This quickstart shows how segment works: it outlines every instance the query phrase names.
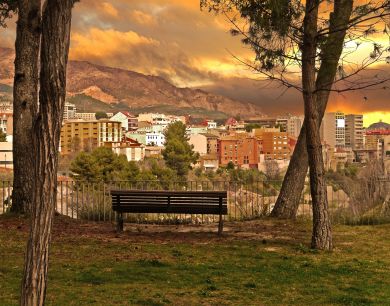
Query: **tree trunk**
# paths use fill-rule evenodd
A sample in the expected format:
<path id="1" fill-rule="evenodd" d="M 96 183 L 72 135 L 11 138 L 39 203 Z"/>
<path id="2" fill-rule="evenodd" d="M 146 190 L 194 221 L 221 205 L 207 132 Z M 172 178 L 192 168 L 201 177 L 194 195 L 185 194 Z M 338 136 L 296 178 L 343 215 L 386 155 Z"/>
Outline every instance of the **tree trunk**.
<path id="1" fill-rule="evenodd" d="M 13 135 L 14 175 L 11 211 L 15 213 L 25 213 L 29 211 L 31 206 L 31 199 L 33 180 L 31 173 L 31 169 L 33 168 L 32 129 L 33 116 L 36 114 L 38 102 L 38 73 L 41 26 L 41 0 L 19 0 L 18 5 L 19 9 L 18 14 L 16 42 L 15 43 L 15 65 L 13 101 L 13 111 L 14 115 L 13 126 Z"/>
<path id="2" fill-rule="evenodd" d="M 31 226 L 26 255 L 21 295 L 21 305 L 43 305 L 45 300 L 49 253 L 49 245 L 53 218 L 56 204 L 57 184 L 58 152 L 66 89 L 66 70 L 68 57 L 72 6 L 74 0 L 49 0 L 44 10 L 42 24 L 41 62 L 39 102 L 39 111 L 33 126 L 33 144 L 35 163 L 33 170 L 34 186 L 32 197 Z"/>
<path id="3" fill-rule="evenodd" d="M 308 161 L 306 145 L 306 134 L 305 121 L 300 132 L 297 143 L 292 156 L 286 173 L 282 185 L 278 198 L 272 211 L 270 216 L 285 219 L 295 219 L 296 217 L 303 189 L 308 168 Z"/>
<path id="4" fill-rule="evenodd" d="M 334 4 L 334 10 L 330 17 L 329 35 L 321 52 L 321 65 L 317 76 L 316 85 L 316 100 L 319 119 L 317 124 L 320 124 L 324 115 L 332 86 L 337 72 L 338 63 L 343 50 L 346 29 L 351 15 L 353 4 L 353 0 L 336 0 Z M 300 197 L 301 197 L 308 168 L 308 158 L 306 150 L 306 120 L 305 120 L 298 139 L 296 146 L 283 182 L 281 190 L 271 216 L 279 218 L 291 219 L 295 219 L 298 210 Z"/>
<path id="5" fill-rule="evenodd" d="M 317 31 L 318 11 L 320 0 L 307 0 L 304 21 L 304 32 L 302 48 L 302 83 L 305 113 L 306 120 L 305 125 L 310 177 L 310 186 L 312 199 L 313 221 L 312 248 L 328 250 L 332 250 L 332 235 L 328 211 L 327 188 L 325 178 L 320 131 L 319 127 L 321 120 L 315 94 L 316 86 L 315 87 L 317 48 Z"/>

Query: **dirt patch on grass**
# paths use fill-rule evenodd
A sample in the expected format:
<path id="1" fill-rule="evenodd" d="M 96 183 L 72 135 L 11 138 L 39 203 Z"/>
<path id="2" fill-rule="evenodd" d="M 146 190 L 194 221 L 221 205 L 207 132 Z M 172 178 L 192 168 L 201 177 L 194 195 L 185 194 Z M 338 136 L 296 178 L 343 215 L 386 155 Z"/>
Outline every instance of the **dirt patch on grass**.
<path id="1" fill-rule="evenodd" d="M 139 224 L 125 223 L 125 232 L 118 234 L 115 230 L 115 224 L 107 222 L 86 222 L 62 216 L 55 216 L 53 228 L 53 240 L 67 240 L 75 238 L 97 239 L 106 242 L 114 242 L 159 243 L 180 243 L 203 244 L 225 242 L 231 240 L 258 240 L 265 244 L 275 241 L 289 243 L 305 240 L 310 236 L 310 228 L 307 224 L 300 222 L 283 221 L 270 219 L 265 219 L 237 222 L 225 222 L 222 236 L 217 236 L 217 223 L 194 225 L 173 225 Z M 0 216 L 0 231 L 17 231 L 27 234 L 29 229 L 29 222 L 28 218 L 12 216 Z"/>

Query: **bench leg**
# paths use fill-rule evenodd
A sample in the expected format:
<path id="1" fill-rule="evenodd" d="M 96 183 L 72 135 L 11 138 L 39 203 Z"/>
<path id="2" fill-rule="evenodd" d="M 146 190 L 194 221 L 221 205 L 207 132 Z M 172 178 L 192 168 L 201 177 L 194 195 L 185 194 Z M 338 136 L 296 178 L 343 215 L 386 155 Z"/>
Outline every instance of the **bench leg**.
<path id="1" fill-rule="evenodd" d="M 117 213 L 117 232 L 123 232 L 123 217 L 122 213 Z"/>
<path id="2" fill-rule="evenodd" d="M 218 231 L 218 235 L 222 235 L 223 227 L 223 218 L 222 214 L 220 215 L 219 216 L 219 220 Z"/>

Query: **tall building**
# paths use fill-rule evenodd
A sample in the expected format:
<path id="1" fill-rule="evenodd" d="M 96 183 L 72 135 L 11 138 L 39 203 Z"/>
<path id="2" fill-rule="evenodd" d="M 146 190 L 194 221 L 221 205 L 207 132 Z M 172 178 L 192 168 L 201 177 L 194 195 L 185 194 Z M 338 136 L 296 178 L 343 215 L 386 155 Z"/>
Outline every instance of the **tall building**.
<path id="1" fill-rule="evenodd" d="M 363 149 L 363 115 L 357 114 L 349 114 L 345 116 L 345 146 L 348 147 L 352 148 L 354 150 L 359 149 Z"/>
<path id="2" fill-rule="evenodd" d="M 338 112 L 328 113 L 325 114 L 320 128 L 321 138 L 326 144 L 333 148 L 341 148 L 345 147 L 345 117 L 344 113 Z"/>
<path id="3" fill-rule="evenodd" d="M 68 102 L 65 102 L 63 117 L 64 122 L 65 120 L 69 120 L 77 118 L 76 117 L 76 108 L 75 104 L 72 104 Z"/>
<path id="4" fill-rule="evenodd" d="M 340 112 L 336 112 L 335 114 L 336 124 L 336 146 L 337 148 L 341 148 L 345 147 L 345 114 Z"/>
<path id="5" fill-rule="evenodd" d="M 290 116 L 287 121 L 287 125 L 286 130 L 290 137 L 291 136 L 297 138 L 298 138 L 299 135 L 303 124 L 303 119 L 300 117 L 294 116 Z"/>
<path id="6" fill-rule="evenodd" d="M 291 154 L 292 150 L 289 144 L 289 137 L 287 132 L 282 132 L 277 128 L 262 128 L 258 129 L 253 129 L 253 136 L 262 141 L 262 152 L 264 155 L 266 160 L 279 160 L 290 159 Z"/>
<path id="7" fill-rule="evenodd" d="M 90 150 L 97 147 L 103 146 L 105 142 L 120 142 L 122 137 L 121 132 L 121 123 L 112 121 L 105 119 L 100 120 L 92 120 L 88 121 L 80 120 L 69 120 L 64 123 L 61 130 L 61 135 L 60 146 L 61 154 L 66 155 L 70 153 L 85 150 Z"/>

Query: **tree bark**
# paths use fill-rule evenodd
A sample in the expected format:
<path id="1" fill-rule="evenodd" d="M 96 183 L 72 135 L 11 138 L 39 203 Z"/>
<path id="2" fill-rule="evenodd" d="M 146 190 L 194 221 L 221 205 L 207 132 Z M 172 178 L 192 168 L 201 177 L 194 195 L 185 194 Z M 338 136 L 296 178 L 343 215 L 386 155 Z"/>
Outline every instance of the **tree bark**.
<path id="1" fill-rule="evenodd" d="M 336 0 L 334 4 L 334 10 L 330 17 L 329 35 L 323 48 L 321 54 L 321 63 L 316 82 L 316 98 L 317 108 L 319 112 L 319 123 L 320 125 L 325 112 L 333 82 L 336 76 L 339 60 L 343 50 L 346 28 L 350 19 L 353 5 L 353 0 Z M 279 218 L 290 219 L 295 219 L 298 211 L 299 203 L 308 169 L 308 157 L 306 147 L 306 120 L 305 120 L 298 139 L 293 155 L 292 155 L 288 169 L 284 178 L 281 190 L 271 216 Z"/>
<path id="2" fill-rule="evenodd" d="M 317 26 L 318 18 L 319 0 L 307 0 L 304 21 L 304 34 L 302 48 L 302 83 L 305 113 L 305 119 L 306 137 L 310 178 L 310 186 L 312 199 L 313 221 L 312 248 L 327 250 L 332 250 L 332 234 L 328 210 L 327 188 L 325 178 L 320 131 L 319 127 L 321 120 L 315 93 L 316 88 L 315 83 L 316 76 L 317 40 Z"/>
<path id="3" fill-rule="evenodd" d="M 56 204 L 57 182 L 58 152 L 66 89 L 66 70 L 68 58 L 71 18 L 71 11 L 73 4 L 73 0 L 48 0 L 43 12 L 42 27 L 40 86 L 39 99 L 39 111 L 34 121 L 32 137 L 34 150 L 35 162 L 33 170 L 34 186 L 32 197 L 31 226 L 27 248 L 21 294 L 21 305 L 44 305 L 47 282 L 47 278 L 49 254 L 49 245 L 53 218 Z"/>
<path id="4" fill-rule="evenodd" d="M 38 84 L 39 58 L 41 27 L 41 0 L 20 0 L 18 3 L 19 10 L 18 15 L 16 40 L 15 45 L 15 65 L 13 101 L 13 111 L 14 115 L 13 126 L 13 138 L 14 172 L 13 187 L 11 212 L 23 214 L 29 212 L 31 205 L 31 199 L 33 180 L 31 173 L 33 166 L 32 133 L 32 126 L 33 118 L 37 111 L 38 99 Z"/>

